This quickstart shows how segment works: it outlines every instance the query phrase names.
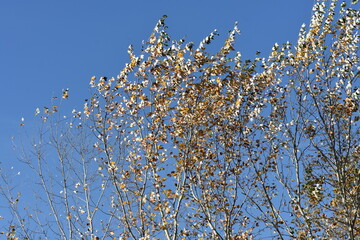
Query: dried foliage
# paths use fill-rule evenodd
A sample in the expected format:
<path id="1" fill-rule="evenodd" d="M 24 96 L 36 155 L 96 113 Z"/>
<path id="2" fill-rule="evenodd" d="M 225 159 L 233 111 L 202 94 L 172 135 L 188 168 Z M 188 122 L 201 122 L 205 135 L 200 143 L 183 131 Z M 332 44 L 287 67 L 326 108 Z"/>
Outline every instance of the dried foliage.
<path id="1" fill-rule="evenodd" d="M 90 84 L 94 91 L 85 104 L 83 112 L 73 111 L 72 118 L 60 119 L 56 105 L 40 113 L 43 123 L 32 151 L 24 151 L 23 160 L 35 171 L 43 192 L 39 194 L 39 206 L 26 209 L 26 218 L 19 216 L 25 212 L 19 208 L 19 196 L 13 196 L 11 191 L 2 190 L 10 204 L 15 219 L 7 233 L 8 239 L 83 239 L 223 239 L 229 240 L 274 238 L 282 239 L 358 239 L 360 235 L 360 179 L 359 112 L 360 90 L 358 82 L 360 68 L 358 55 L 360 14 L 354 6 L 334 1 L 316 1 L 310 25 L 301 27 L 297 44 L 275 44 L 269 57 L 243 61 L 239 52 L 235 52 L 235 38 L 239 31 L 235 25 L 218 53 L 208 53 L 206 48 L 218 34 L 215 30 L 196 47 L 193 42 L 172 41 L 166 30 L 165 15 L 159 22 L 138 56 L 131 45 L 128 50 L 129 62 L 116 78 L 92 78 Z M 68 99 L 69 93 L 67 88 L 63 93 L 63 99 Z"/>

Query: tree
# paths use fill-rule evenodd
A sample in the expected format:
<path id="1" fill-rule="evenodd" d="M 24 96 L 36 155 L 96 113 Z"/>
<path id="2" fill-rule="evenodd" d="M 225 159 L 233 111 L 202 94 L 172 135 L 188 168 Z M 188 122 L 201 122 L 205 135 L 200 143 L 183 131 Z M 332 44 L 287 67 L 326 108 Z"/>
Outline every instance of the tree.
<path id="1" fill-rule="evenodd" d="M 166 30 L 165 15 L 159 22 L 138 56 L 129 46 L 129 62 L 116 78 L 92 78 L 90 84 L 93 90 L 82 111 L 74 111 L 70 118 L 62 118 L 56 103 L 41 114 L 42 124 L 31 151 L 25 149 L 22 158 L 34 171 L 42 191 L 38 193 L 38 206 L 23 208 L 21 198 L 9 188 L 1 187 L 15 219 L 6 233 L 9 239 L 112 239 L 261 239 L 268 237 L 283 239 L 357 239 L 360 235 L 360 184 L 359 109 L 360 89 L 357 81 L 359 77 L 358 35 L 360 11 L 335 1 L 317 1 L 314 6 L 310 26 L 301 28 L 297 44 L 275 44 L 269 57 L 242 61 L 240 52 L 235 52 L 235 37 L 239 31 L 236 25 L 218 52 L 209 54 L 206 48 L 218 34 L 215 30 L 195 48 L 192 42 L 172 41 Z M 68 99 L 68 90 L 64 90 L 63 99 Z"/>

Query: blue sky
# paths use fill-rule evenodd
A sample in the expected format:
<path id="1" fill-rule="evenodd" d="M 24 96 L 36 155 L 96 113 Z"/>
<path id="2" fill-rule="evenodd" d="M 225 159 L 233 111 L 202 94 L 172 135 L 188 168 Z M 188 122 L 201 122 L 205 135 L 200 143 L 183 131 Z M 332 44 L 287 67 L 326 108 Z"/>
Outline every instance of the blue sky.
<path id="1" fill-rule="evenodd" d="M 23 116 L 27 127 L 33 126 L 35 108 L 50 105 L 51 96 L 60 96 L 62 89 L 69 88 L 71 105 L 69 111 L 74 107 L 80 107 L 88 91 L 88 83 L 91 76 L 116 76 L 127 61 L 127 46 L 133 43 L 135 50 L 140 49 L 141 41 L 147 39 L 158 19 L 164 14 L 168 15 L 167 22 L 170 34 L 175 39 L 186 37 L 187 41 L 199 42 L 213 30 L 218 29 L 220 36 L 217 41 L 222 41 L 237 20 L 242 34 L 238 37 L 237 49 L 247 58 L 252 58 L 257 50 L 262 51 L 264 58 L 275 42 L 296 41 L 300 24 L 309 22 L 313 0 L 191 0 L 173 1 L 169 0 L 133 1 L 108 0 L 104 1 L 92 0 L 64 0 L 60 1 L 42 0 L 18 0 L 14 1 L 2 1 L 0 9 L 0 63 L 1 83 L 0 106 L 1 110 L 0 125 L 0 168 L 15 165 L 17 153 L 11 148 L 11 136 L 17 137 L 22 130 L 19 125 Z"/>

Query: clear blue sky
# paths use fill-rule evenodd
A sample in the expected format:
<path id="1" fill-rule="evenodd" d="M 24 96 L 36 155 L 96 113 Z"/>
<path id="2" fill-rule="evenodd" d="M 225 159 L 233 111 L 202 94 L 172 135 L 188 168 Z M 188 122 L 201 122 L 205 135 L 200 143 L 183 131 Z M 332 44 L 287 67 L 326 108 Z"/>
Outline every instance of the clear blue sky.
<path id="1" fill-rule="evenodd" d="M 135 49 L 140 49 L 141 41 L 147 39 L 158 19 L 164 14 L 168 15 L 167 23 L 171 35 L 176 39 L 186 36 L 187 41 L 199 42 L 215 28 L 220 32 L 219 42 L 227 36 L 228 30 L 231 30 L 235 21 L 239 21 L 239 28 L 242 32 L 238 39 L 238 48 L 246 58 L 251 58 L 257 50 L 262 50 L 264 58 L 275 42 L 296 41 L 300 24 L 309 22 L 313 0 L 184 0 L 180 1 L 164 0 L 144 0 L 132 1 L 110 0 L 103 1 L 95 0 L 14 0 L 0 2 L 0 70 L 1 76 L 0 115 L 0 168 L 16 164 L 16 152 L 11 150 L 11 136 L 18 137 L 20 130 L 19 124 L 23 116 L 27 127 L 32 126 L 36 107 L 50 106 L 50 98 L 55 95 L 60 95 L 63 88 L 70 88 L 70 101 L 76 106 L 81 106 L 88 89 L 88 82 L 91 76 L 116 76 L 128 59 L 127 48 L 129 44 L 133 44 Z"/>

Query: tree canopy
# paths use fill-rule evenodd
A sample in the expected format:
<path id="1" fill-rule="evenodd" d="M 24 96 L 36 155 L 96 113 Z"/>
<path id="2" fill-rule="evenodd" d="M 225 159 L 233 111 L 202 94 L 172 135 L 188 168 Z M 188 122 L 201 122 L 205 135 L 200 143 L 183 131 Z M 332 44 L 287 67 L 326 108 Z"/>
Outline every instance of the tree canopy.
<path id="1" fill-rule="evenodd" d="M 357 0 L 347 4 L 336 0 L 328 1 L 315 1 L 310 26 L 302 25 L 297 43 L 274 44 L 270 55 L 264 59 L 258 52 L 253 60 L 244 60 L 236 49 L 235 40 L 239 32 L 236 24 L 218 51 L 207 50 L 219 33 L 215 30 L 198 45 L 184 39 L 172 40 L 167 31 L 166 16 L 160 19 L 150 37 L 138 51 L 130 45 L 128 49 L 129 61 L 116 77 L 93 77 L 90 82 L 92 90 L 81 111 L 74 110 L 71 116 L 64 118 L 56 102 L 38 115 L 42 123 L 31 149 L 24 148 L 22 159 L 36 174 L 38 186 L 38 205 L 25 207 L 24 199 L 5 183 L 1 189 L 13 215 L 8 229 L 2 232 L 9 239 L 159 239 L 227 239 L 358 239 L 360 235 L 360 175 L 359 116 L 360 87 L 358 82 L 360 69 L 358 52 L 359 42 L 360 11 L 356 9 Z M 66 100 L 70 91 L 65 89 L 59 102 Z"/>

